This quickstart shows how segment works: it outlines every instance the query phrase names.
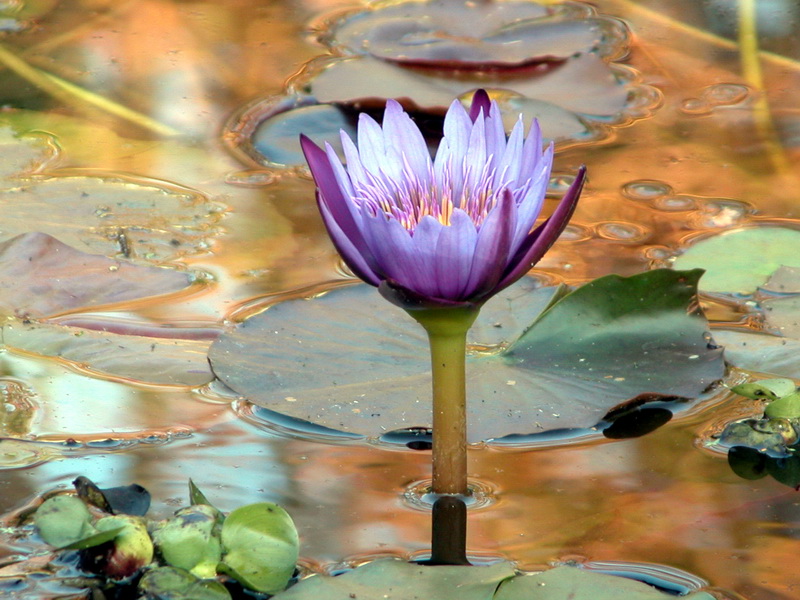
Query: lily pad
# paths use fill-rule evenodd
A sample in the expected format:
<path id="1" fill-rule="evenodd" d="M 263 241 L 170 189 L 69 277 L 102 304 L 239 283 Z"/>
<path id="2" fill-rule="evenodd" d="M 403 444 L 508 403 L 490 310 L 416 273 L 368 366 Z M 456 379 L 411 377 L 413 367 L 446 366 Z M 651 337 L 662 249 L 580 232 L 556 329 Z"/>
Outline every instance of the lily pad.
<path id="1" fill-rule="evenodd" d="M 3 219 L 0 225 L 0 239 L 23 232 L 40 231 L 56 237 L 70 246 L 84 248 L 99 254 L 156 261 L 170 260 L 205 249 L 206 239 L 215 233 L 211 225 L 220 209 L 201 194 L 166 183 L 158 184 L 149 179 L 98 174 L 94 176 L 69 175 L 67 170 L 62 176 L 32 178 L 0 190 L 0 206 L 3 212 Z"/>
<path id="2" fill-rule="evenodd" d="M 677 269 L 704 268 L 707 272 L 700 287 L 701 291 L 741 294 L 751 294 L 767 282 L 768 278 L 781 266 L 800 267 L 800 254 L 796 251 L 800 241 L 800 231 L 779 227 L 750 227 L 731 230 L 697 241 L 675 260 L 674 265 Z"/>
<path id="3" fill-rule="evenodd" d="M 621 597 L 630 600 L 664 600 L 674 597 L 641 582 L 567 566 L 563 566 L 530 575 L 516 575 L 511 563 L 503 562 L 484 567 L 463 566 L 422 566 L 397 560 L 377 560 L 336 577 L 316 575 L 305 579 L 288 590 L 275 596 L 275 600 L 308 600 L 322 598 L 329 600 L 382 600 L 386 598 L 406 599 L 449 600 L 457 596 L 461 600 L 566 600 L 616 600 Z M 683 596 L 692 600 L 713 600 L 712 596 L 703 591 Z"/>
<path id="4" fill-rule="evenodd" d="M 516 306 L 528 300 L 543 307 L 551 302 L 555 290 L 543 288 L 519 295 L 514 286 L 489 302 L 468 338 L 473 350 L 468 358 L 467 378 L 470 443 L 508 436 L 556 429 L 593 427 L 613 408 L 645 393 L 695 398 L 725 374 L 720 350 L 709 345 L 706 321 L 692 310 L 700 271 L 684 272 L 657 270 L 626 278 L 610 275 L 583 286 L 547 309 L 531 326 L 516 317 Z M 215 373 L 226 385 L 262 407 L 336 430 L 370 436 L 408 427 L 431 427 L 429 356 L 423 329 L 402 311 L 383 300 L 374 289 L 362 285 L 336 289 L 316 298 L 291 300 L 273 306 L 219 337 L 208 353 Z"/>
<path id="5" fill-rule="evenodd" d="M 514 568 L 509 562 L 501 562 L 486 567 L 458 566 L 423 566 L 395 559 L 374 561 L 338 576 L 334 577 L 318 575 L 306 578 L 288 590 L 274 596 L 274 600 L 315 600 L 323 598 L 327 600 L 348 600 L 355 598 L 362 600 L 382 600 L 387 597 L 401 599 L 452 600 L 456 589 L 458 600 L 491 600 L 501 582 L 514 576 Z"/>
<path id="6" fill-rule="evenodd" d="M 32 232 L 19 235 L 0 244 L 0 314 L 33 317 L 49 316 L 78 309 L 118 303 L 177 292 L 192 284 L 192 276 L 184 272 L 156 267 L 139 265 L 79 251 L 44 233 Z"/>
<path id="7" fill-rule="evenodd" d="M 43 169 L 50 164 L 57 155 L 57 147 L 52 137 L 44 133 L 20 135 L 7 125 L 0 125 L 0 178 L 5 179 L 9 177 L 35 173 Z M 13 185 L 10 181 L 5 185 Z"/>
<path id="8" fill-rule="evenodd" d="M 460 0 L 421 1 L 386 4 L 370 10 L 351 14 L 336 24 L 327 41 L 341 51 L 362 54 L 366 54 L 407 65 L 466 70 L 473 64 L 482 69 L 518 66 L 535 60 L 568 58 L 581 52 L 598 51 L 608 54 L 618 52 L 618 45 L 626 41 L 624 24 L 614 19 L 592 17 L 588 8 L 573 4 L 565 4 L 550 6 L 524 1 L 514 1 L 499 3 L 465 3 Z"/>
<path id="9" fill-rule="evenodd" d="M 10 320 L 0 327 L 2 345 L 42 356 L 58 357 L 70 361 L 91 372 L 152 384 L 191 387 L 201 386 L 214 379 L 206 358 L 210 341 L 156 338 L 96 331 L 47 323 L 28 323 L 18 320 Z"/>

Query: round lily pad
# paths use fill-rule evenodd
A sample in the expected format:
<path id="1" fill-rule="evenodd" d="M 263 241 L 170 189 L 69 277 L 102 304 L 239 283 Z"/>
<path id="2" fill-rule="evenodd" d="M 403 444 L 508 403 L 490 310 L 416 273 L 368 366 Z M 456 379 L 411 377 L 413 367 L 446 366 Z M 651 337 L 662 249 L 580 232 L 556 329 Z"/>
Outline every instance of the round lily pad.
<path id="1" fill-rule="evenodd" d="M 530 307 L 544 308 L 559 294 L 553 288 L 538 288 L 522 294 L 513 286 L 488 303 L 470 334 L 467 379 L 470 442 L 488 441 L 512 434 L 527 434 L 557 429 L 593 427 L 612 409 L 644 393 L 695 398 L 725 373 L 720 350 L 709 344 L 705 319 L 686 310 L 693 305 L 699 271 L 685 273 L 660 269 L 629 278 L 608 275 L 563 297 L 534 320 Z M 297 299 L 274 305 L 221 336 L 212 346 L 209 355 L 215 374 L 227 385 L 261 407 L 329 428 L 369 436 L 411 427 L 431 427 L 429 352 L 423 331 L 406 313 L 383 300 L 372 287 L 357 285 L 333 290 L 313 299 Z"/>
<path id="2" fill-rule="evenodd" d="M 749 227 L 731 230 L 706 238 L 700 239 L 675 260 L 674 267 L 680 269 L 702 268 L 707 271 L 700 287 L 701 291 L 741 294 L 752 294 L 781 266 L 800 267 L 800 254 L 796 251 L 800 243 L 800 231 L 781 227 Z"/>

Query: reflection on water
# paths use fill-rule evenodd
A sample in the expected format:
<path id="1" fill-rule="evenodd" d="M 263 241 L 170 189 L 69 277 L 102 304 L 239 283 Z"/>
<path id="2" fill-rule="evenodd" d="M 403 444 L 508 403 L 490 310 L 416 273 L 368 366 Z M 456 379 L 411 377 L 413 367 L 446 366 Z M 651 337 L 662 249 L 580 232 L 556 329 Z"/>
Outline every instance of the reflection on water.
<path id="1" fill-rule="evenodd" d="M 286 0 L 213 3 L 190 0 L 65 0 L 23 3 L 37 8 L 14 17 L 0 48 L 2 105 L 26 111 L 3 110 L 0 123 L 15 133 L 36 132 L 1 174 L 76 168 L 112 176 L 127 173 L 156 180 L 155 187 L 179 185 L 224 208 L 191 254 L 169 253 L 152 258 L 163 267 L 185 266 L 212 275 L 205 290 L 189 296 L 117 307 L 140 322 L 216 328 L 258 299 L 344 277 L 317 213 L 311 181 L 298 174 L 270 172 L 227 153 L 233 140 L 221 139 L 225 122 L 255 99 L 283 93 L 285 81 L 307 61 L 328 51 L 307 31 L 329 11 L 362 7 L 356 0 Z M 669 264 L 692 240 L 721 231 L 780 222 L 797 229 L 800 150 L 796 98 L 800 77 L 798 36 L 786 24 L 797 18 L 795 2 L 758 3 L 763 90 L 742 71 L 736 39 L 736 3 L 707 0 L 598 0 L 598 12 L 625 20 L 633 33 L 625 62 L 664 97 L 653 115 L 616 129 L 604 141 L 566 149 L 557 156 L 554 190 L 583 162 L 589 167 L 590 182 L 572 226 L 536 271 L 540 279 L 578 283 L 612 272 L 626 275 Z M 429 514 L 408 505 L 402 494 L 430 476 L 428 450 L 399 449 L 406 441 L 372 445 L 299 440 L 251 422 L 242 402 L 215 392 L 136 385 L 89 375 L 59 360 L 3 352 L 0 464 L 0 511 L 20 510 L 44 490 L 67 489 L 74 478 L 84 474 L 104 487 L 139 482 L 154 494 L 153 514 L 165 516 L 186 501 L 190 476 L 222 510 L 265 499 L 283 504 L 299 525 L 304 563 L 317 570 L 386 553 L 405 555 L 429 551 Z M 700 449 L 697 435 L 743 415 L 747 408 L 726 397 L 635 439 L 585 442 L 533 450 L 476 448 L 470 452 L 470 476 L 486 485 L 492 502 L 470 513 L 468 547 L 471 555 L 509 557 L 529 570 L 558 560 L 579 560 L 613 572 L 615 561 L 658 564 L 682 570 L 749 600 L 791 600 L 800 588 L 796 568 L 800 507 L 797 493 L 771 478 L 743 481 L 730 470 L 725 457 Z M 716 322 L 751 327 L 752 305 L 716 296 L 702 299 Z M 153 204 L 149 229 L 172 233 L 187 224 L 159 217 Z M 53 218 L 48 232 L 81 242 L 82 230 Z M 25 548 L 23 543 L 0 537 L 0 566 Z"/>

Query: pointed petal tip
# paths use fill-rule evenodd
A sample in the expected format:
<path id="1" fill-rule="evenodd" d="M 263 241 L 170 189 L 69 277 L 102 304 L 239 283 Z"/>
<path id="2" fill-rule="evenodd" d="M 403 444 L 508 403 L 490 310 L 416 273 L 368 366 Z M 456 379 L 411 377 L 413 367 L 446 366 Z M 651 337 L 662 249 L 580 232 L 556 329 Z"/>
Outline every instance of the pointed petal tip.
<path id="1" fill-rule="evenodd" d="M 492 102 L 488 94 L 485 89 L 481 88 L 474 93 L 469 113 L 470 118 L 474 123 L 482 111 L 485 117 L 489 115 Z"/>

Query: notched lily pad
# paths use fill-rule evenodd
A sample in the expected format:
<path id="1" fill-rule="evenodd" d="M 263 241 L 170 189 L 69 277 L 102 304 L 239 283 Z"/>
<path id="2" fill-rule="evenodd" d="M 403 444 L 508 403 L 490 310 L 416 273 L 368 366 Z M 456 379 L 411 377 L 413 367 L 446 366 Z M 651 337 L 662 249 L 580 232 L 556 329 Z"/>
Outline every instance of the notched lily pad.
<path id="1" fill-rule="evenodd" d="M 628 278 L 608 276 L 587 284 L 555 303 L 530 325 L 517 321 L 515 307 L 529 300 L 543 307 L 553 298 L 554 290 L 540 287 L 509 302 L 514 286 L 489 302 L 468 338 L 473 350 L 468 358 L 467 379 L 470 442 L 486 441 L 514 434 L 528 434 L 557 429 L 594 427 L 610 410 L 646 393 L 694 399 L 725 374 L 720 350 L 709 344 L 706 321 L 694 311 L 696 284 L 701 272 L 658 270 Z M 291 300 L 271 307 L 221 336 L 211 347 L 210 358 L 215 374 L 227 385 L 259 406 L 328 428 L 369 436 L 411 427 L 431 427 L 429 356 L 424 332 L 408 315 L 386 302 L 368 285 L 336 289 L 318 298 Z M 505 321 L 512 326 L 497 328 L 492 324 Z"/>
<path id="2" fill-rule="evenodd" d="M 45 233 L 33 232 L 19 235 L 0 244 L 0 314 L 40 318 L 77 309 L 118 303 L 178 292 L 192 284 L 192 276 L 187 273 L 169 269 L 134 264 L 80 251 Z"/>

